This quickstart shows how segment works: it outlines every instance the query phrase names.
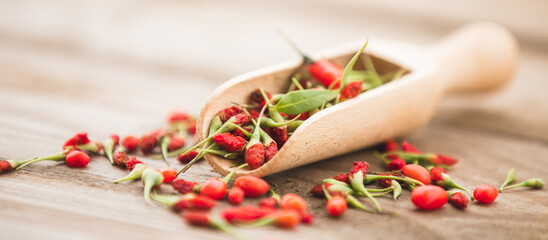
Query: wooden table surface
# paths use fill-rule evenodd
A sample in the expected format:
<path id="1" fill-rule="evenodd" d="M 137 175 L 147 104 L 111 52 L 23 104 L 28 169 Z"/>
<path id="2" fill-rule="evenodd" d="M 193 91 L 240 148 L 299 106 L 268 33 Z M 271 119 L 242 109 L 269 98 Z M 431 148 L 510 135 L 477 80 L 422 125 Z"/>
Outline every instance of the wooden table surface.
<path id="1" fill-rule="evenodd" d="M 435 117 L 426 128 L 404 138 L 426 151 L 435 151 L 458 157 L 461 161 L 449 174 L 469 189 L 481 184 L 499 186 L 510 168 L 515 167 L 519 180 L 535 177 L 548 178 L 548 80 L 547 30 L 542 30 L 538 21 L 547 19 L 537 11 L 547 7 L 544 2 L 528 1 L 528 5 L 516 7 L 509 19 L 503 18 L 505 10 L 514 6 L 512 1 L 501 1 L 497 8 L 481 6 L 461 16 L 450 9 L 429 0 L 418 1 L 440 11 L 431 15 L 417 7 L 407 8 L 375 1 L 365 4 L 350 0 L 338 1 L 279 1 L 270 4 L 253 1 L 81 1 L 54 0 L 42 1 L 24 0 L 19 1 L 0 1 L 0 159 L 23 159 L 58 152 L 64 140 L 78 132 L 87 131 L 93 139 L 102 140 L 112 133 L 138 135 L 165 125 L 165 116 L 173 109 L 183 109 L 197 114 L 212 89 L 227 79 L 250 70 L 297 57 L 275 33 L 276 28 L 285 29 L 306 51 L 311 52 L 365 37 L 381 37 L 423 44 L 433 41 L 460 24 L 471 20 L 490 19 L 505 23 L 516 33 L 522 49 L 521 66 L 513 82 L 504 91 L 489 95 L 449 96 L 442 101 Z M 218 231 L 187 226 L 179 216 L 163 209 L 146 205 L 142 197 L 142 188 L 139 182 L 114 184 L 110 181 L 127 173 L 123 170 L 113 167 L 102 157 L 95 157 L 85 169 L 71 169 L 63 164 L 42 162 L 0 177 L 0 239 L 229 239 Z M 308 196 L 308 191 L 322 179 L 348 170 L 354 161 L 369 161 L 373 170 L 382 170 L 382 164 L 373 157 L 370 148 L 280 173 L 265 178 L 278 193 L 294 192 L 306 198 L 310 210 L 317 216 L 314 224 L 287 231 L 270 227 L 237 230 L 249 239 L 548 239 L 548 194 L 546 190 L 513 190 L 501 194 L 495 203 L 490 205 L 472 204 L 463 212 L 448 205 L 434 212 L 419 212 L 409 200 L 409 193 L 405 192 L 398 201 L 380 197 L 380 204 L 401 214 L 394 216 L 374 215 L 351 209 L 340 219 L 328 218 L 324 209 L 325 201 Z M 218 175 L 203 161 L 182 176 L 186 179 L 201 182 Z M 163 162 L 140 157 L 155 167 L 163 167 Z M 170 159 L 178 167 L 183 166 Z"/>

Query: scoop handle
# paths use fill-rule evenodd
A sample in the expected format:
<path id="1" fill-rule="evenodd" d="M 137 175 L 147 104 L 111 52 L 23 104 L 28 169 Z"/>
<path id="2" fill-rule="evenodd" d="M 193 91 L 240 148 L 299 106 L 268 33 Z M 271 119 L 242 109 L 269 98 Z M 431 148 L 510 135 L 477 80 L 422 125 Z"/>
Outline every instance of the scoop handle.
<path id="1" fill-rule="evenodd" d="M 433 58 L 437 65 L 440 72 L 446 80 L 446 92 L 461 92 L 480 91 L 497 89 L 507 84 L 514 74 L 517 68 L 519 59 L 519 47 L 513 35 L 505 28 L 497 24 L 484 22 L 466 25 L 434 44 L 430 49 Z"/>

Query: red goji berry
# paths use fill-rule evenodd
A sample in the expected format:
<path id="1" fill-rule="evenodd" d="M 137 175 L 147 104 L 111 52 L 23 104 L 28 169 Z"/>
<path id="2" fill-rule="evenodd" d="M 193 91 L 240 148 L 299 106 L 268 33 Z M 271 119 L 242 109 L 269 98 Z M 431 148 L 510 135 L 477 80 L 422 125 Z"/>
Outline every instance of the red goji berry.
<path id="1" fill-rule="evenodd" d="M 450 195 L 448 199 L 451 204 L 460 209 L 464 209 L 467 208 L 469 201 L 469 199 L 464 193 L 460 192 L 455 192 Z"/>
<path id="2" fill-rule="evenodd" d="M 266 208 L 255 207 L 253 206 L 241 206 L 239 207 L 232 207 L 226 208 L 221 212 L 221 216 L 226 220 L 231 223 L 245 222 L 249 222 L 263 217 L 272 212 L 273 211 Z"/>
<path id="3" fill-rule="evenodd" d="M 387 166 L 387 170 L 392 171 L 401 170 L 406 164 L 407 163 L 403 160 L 401 159 L 393 159 Z"/>
<path id="4" fill-rule="evenodd" d="M 350 184 L 349 175 L 345 173 L 341 173 L 339 174 L 334 176 L 333 179 L 337 180 L 338 181 L 344 182 L 348 184 Z"/>
<path id="5" fill-rule="evenodd" d="M 218 114 L 222 122 L 224 122 L 237 114 L 242 113 L 242 109 L 236 106 L 231 106 L 220 111 L 219 114 Z"/>
<path id="6" fill-rule="evenodd" d="M 169 152 L 170 151 L 174 151 L 181 148 L 185 145 L 185 138 L 178 135 L 173 135 L 170 139 L 168 147 Z"/>
<path id="7" fill-rule="evenodd" d="M 190 210 L 192 211 L 185 211 L 182 215 L 182 216 L 187 222 L 189 224 L 197 226 L 212 226 L 212 221 L 209 215 L 209 211 L 194 210 Z"/>
<path id="8" fill-rule="evenodd" d="M 134 169 L 135 165 L 139 164 L 143 164 L 143 162 L 138 160 L 134 157 L 133 157 L 129 159 L 126 164 L 126 168 L 130 171 L 132 171 Z"/>
<path id="9" fill-rule="evenodd" d="M 115 164 L 120 167 L 126 167 L 127 162 L 129 161 L 129 157 L 126 152 L 122 151 L 115 151 L 112 156 Z"/>
<path id="10" fill-rule="evenodd" d="M 192 122 L 194 123 L 189 124 L 187 131 L 191 134 L 196 134 L 196 122 Z"/>
<path id="11" fill-rule="evenodd" d="M 388 140 L 385 144 L 385 150 L 386 152 L 397 151 L 399 148 L 398 143 L 396 141 L 392 140 Z"/>
<path id="12" fill-rule="evenodd" d="M 296 210 L 298 212 L 304 215 L 307 211 L 307 205 L 303 198 L 295 194 L 291 193 L 286 193 L 281 199 L 280 204 L 280 208 L 285 210 L 290 209 Z"/>
<path id="13" fill-rule="evenodd" d="M 409 165 L 405 165 L 402 169 L 402 174 L 408 177 L 412 178 L 421 182 L 426 185 L 430 184 L 431 180 L 430 172 L 423 167 L 417 164 L 407 164 Z"/>
<path id="14" fill-rule="evenodd" d="M 172 182 L 175 178 L 176 174 L 177 176 L 177 171 L 175 169 L 171 168 L 164 168 L 160 171 L 164 178 L 163 181 L 165 183 Z"/>
<path id="15" fill-rule="evenodd" d="M 229 202 L 235 205 L 237 205 L 241 204 L 244 199 L 245 194 L 243 190 L 239 187 L 235 186 L 236 187 L 232 187 L 228 192 L 227 198 Z"/>
<path id="16" fill-rule="evenodd" d="M 448 195 L 444 189 L 438 186 L 432 185 L 427 185 L 425 186 L 420 186 L 414 189 L 411 195 L 411 200 L 419 209 L 426 210 L 434 210 L 440 208 L 447 203 L 448 199 Z"/>
<path id="17" fill-rule="evenodd" d="M 223 181 L 218 178 L 211 178 L 202 184 L 200 190 L 200 194 L 204 196 L 207 196 L 215 200 L 220 200 L 224 198 L 226 194 L 227 188 L 227 184 Z"/>
<path id="18" fill-rule="evenodd" d="M 402 141 L 402 150 L 407 152 L 420 154 L 422 152 L 419 150 L 413 145 L 408 142 L 404 141 L 403 143 Z"/>
<path id="19" fill-rule="evenodd" d="M 329 87 L 333 85 L 335 89 L 339 88 L 340 83 L 340 79 L 342 78 L 344 70 L 339 66 L 329 61 L 325 60 L 319 60 L 309 65 L 308 68 L 309 73 L 316 79 L 325 87 Z"/>
<path id="20" fill-rule="evenodd" d="M 278 204 L 278 200 L 276 198 L 270 197 L 269 198 L 265 198 L 260 200 L 258 204 L 259 207 L 270 208 L 276 209 L 274 208 L 276 208 Z"/>
<path id="21" fill-rule="evenodd" d="M 82 132 L 84 133 L 78 133 L 66 141 L 63 146 L 63 149 L 65 149 L 68 147 L 76 147 L 77 145 L 81 145 L 90 143 L 91 142 L 88 137 L 87 132 Z"/>
<path id="22" fill-rule="evenodd" d="M 473 193 L 474 197 L 478 202 L 486 204 L 489 204 L 496 200 L 498 196 L 498 190 L 495 188 L 491 186 L 487 185 L 480 185 L 475 188 L 475 189 Z"/>
<path id="23" fill-rule="evenodd" d="M 452 166 L 459 162 L 458 161 L 457 159 L 445 155 L 437 154 L 435 159 L 433 159 L 433 161 L 435 164 L 439 164 L 448 166 Z"/>
<path id="24" fill-rule="evenodd" d="M 185 154 L 183 153 L 182 152 L 179 156 L 178 154 L 177 160 L 182 163 L 187 163 L 189 162 L 196 157 L 199 153 L 198 151 L 194 150 L 191 151 Z"/>
<path id="25" fill-rule="evenodd" d="M 213 208 L 216 204 L 216 201 L 215 201 L 208 197 L 193 194 L 189 194 L 192 196 L 188 197 L 184 196 L 178 201 L 173 205 L 173 209 L 177 212 L 183 211 L 186 210 L 209 210 Z"/>
<path id="26" fill-rule="evenodd" d="M 331 197 L 328 201 L 327 200 L 326 207 L 327 211 L 330 216 L 335 217 L 339 217 L 343 215 L 347 208 L 347 203 L 346 199 L 339 195 Z"/>
<path id="27" fill-rule="evenodd" d="M 391 186 L 392 182 L 392 179 L 379 179 L 378 181 L 380 185 L 386 188 Z M 380 174 L 378 175 L 385 176 L 394 176 L 394 174 Z"/>
<path id="28" fill-rule="evenodd" d="M 237 125 L 242 126 L 247 124 L 250 123 L 251 119 L 251 118 L 248 114 L 244 113 L 239 113 L 234 116 L 235 119 L 233 123 Z"/>
<path id="29" fill-rule="evenodd" d="M 1 162 L 0 160 L 0 173 L 3 173 L 13 171 L 13 166 L 7 161 L 6 160 L 2 160 Z"/>
<path id="30" fill-rule="evenodd" d="M 184 121 L 189 119 L 189 115 L 187 113 L 180 111 L 172 111 L 168 117 L 168 122 L 171 123 L 175 122 Z"/>
<path id="31" fill-rule="evenodd" d="M 268 192 L 269 188 L 269 186 L 267 182 L 260 178 L 253 176 L 241 176 L 237 178 L 236 178 L 234 182 L 234 186 L 237 187 L 241 188 L 245 194 L 245 197 L 250 197 L 252 198 L 261 196 Z"/>
<path id="32" fill-rule="evenodd" d="M 276 213 L 275 215 L 275 219 L 274 224 L 279 227 L 290 229 L 292 229 L 296 227 L 301 221 L 301 214 L 297 211 L 293 209 L 283 209 L 283 210 Z"/>
<path id="33" fill-rule="evenodd" d="M 363 80 L 358 80 L 360 81 L 354 81 L 349 83 L 341 90 L 340 95 L 340 101 L 342 101 L 354 98 L 358 96 L 361 92 L 362 90 L 362 86 Z"/>
<path id="34" fill-rule="evenodd" d="M 308 225 L 313 223 L 315 218 L 315 215 L 311 213 L 307 213 L 302 216 L 300 217 L 302 217 L 301 222 L 305 224 L 309 224 Z"/>
<path id="35" fill-rule="evenodd" d="M 88 162 L 89 164 L 90 159 L 89 155 L 81 151 L 77 150 L 73 150 L 69 152 L 66 157 L 66 162 L 70 167 L 74 167 L 81 168 L 87 166 Z"/>
<path id="36" fill-rule="evenodd" d="M 256 169 L 262 166 L 264 162 L 265 156 L 265 149 L 262 143 L 260 142 L 257 143 L 250 147 L 246 148 L 245 153 L 244 159 L 251 169 Z"/>
<path id="37" fill-rule="evenodd" d="M 197 182 L 187 181 L 183 179 L 179 178 L 180 179 L 175 179 L 172 183 L 172 188 L 182 194 L 191 193 L 195 187 L 195 186 L 199 185 Z"/>
<path id="38" fill-rule="evenodd" d="M 126 151 L 131 152 L 135 151 L 138 147 L 139 145 L 140 139 L 134 136 L 128 135 L 129 136 L 125 136 L 122 141 L 122 145 L 125 149 Z"/>
<path id="39" fill-rule="evenodd" d="M 243 148 L 246 144 L 246 140 L 241 137 L 235 136 L 229 133 L 221 133 L 214 135 L 212 138 L 215 143 L 220 146 L 225 150 L 231 152 L 237 152 L 243 149 Z"/>

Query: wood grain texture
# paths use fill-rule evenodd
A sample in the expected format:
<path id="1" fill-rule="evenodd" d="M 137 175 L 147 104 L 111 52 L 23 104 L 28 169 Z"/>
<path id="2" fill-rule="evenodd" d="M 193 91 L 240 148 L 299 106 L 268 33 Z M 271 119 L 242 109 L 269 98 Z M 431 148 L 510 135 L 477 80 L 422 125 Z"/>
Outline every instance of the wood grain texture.
<path id="1" fill-rule="evenodd" d="M 105 139 L 110 133 L 139 134 L 164 125 L 164 118 L 171 109 L 182 108 L 197 114 L 210 93 L 221 83 L 237 74 L 296 57 L 273 32 L 276 27 L 284 27 L 308 51 L 323 49 L 350 40 L 359 40 L 364 34 L 420 43 L 428 42 L 448 32 L 455 22 L 440 20 L 431 27 L 429 21 L 393 15 L 388 11 L 375 11 L 365 5 L 353 8 L 350 0 L 338 5 L 322 1 L 312 4 L 303 0 L 290 9 L 283 2 L 263 5 L 250 0 L 221 3 L 205 1 L 97 1 L 93 4 L 85 1 L 0 1 L 0 159 L 22 159 L 58 152 L 64 140 L 79 131 L 88 131 L 93 139 Z M 95 157 L 85 169 L 71 169 L 62 164 L 44 162 L 0 177 L 0 239 L 231 239 L 218 231 L 187 226 L 179 216 L 164 209 L 145 205 L 139 182 L 112 184 L 111 180 L 124 175 L 125 171 L 110 166 L 105 158 Z M 462 95 L 443 99 L 432 121 L 426 128 L 405 138 L 426 151 L 437 151 L 458 157 L 461 161 L 450 173 L 455 180 L 470 188 L 480 184 L 500 185 L 509 169 L 515 166 L 519 179 L 548 176 L 548 106 L 547 83 L 548 49 L 522 43 L 523 54 L 517 77 L 506 89 L 493 96 Z M 382 170 L 381 163 L 372 156 L 372 148 L 358 151 L 265 177 L 278 193 L 294 192 L 306 198 L 310 209 L 317 217 L 315 224 L 284 232 L 272 227 L 239 230 L 244 237 L 256 239 L 479 239 L 548 239 L 548 190 L 511 190 L 500 195 L 494 205 L 473 204 L 464 212 L 449 206 L 434 212 L 416 211 L 406 192 L 396 203 L 388 198 L 380 198 L 381 205 L 401 213 L 396 216 L 380 216 L 349 210 L 343 218 L 336 220 L 327 217 L 324 207 L 325 201 L 308 196 L 308 190 L 322 179 L 347 170 L 354 161 L 369 161 L 373 170 Z M 201 162 L 182 175 L 186 179 L 202 182 L 219 174 L 212 172 L 206 162 Z M 142 158 L 154 167 L 163 167 L 162 161 Z M 170 192 L 170 187 L 164 186 L 161 191 Z M 223 203 L 215 212 L 228 204 Z"/>

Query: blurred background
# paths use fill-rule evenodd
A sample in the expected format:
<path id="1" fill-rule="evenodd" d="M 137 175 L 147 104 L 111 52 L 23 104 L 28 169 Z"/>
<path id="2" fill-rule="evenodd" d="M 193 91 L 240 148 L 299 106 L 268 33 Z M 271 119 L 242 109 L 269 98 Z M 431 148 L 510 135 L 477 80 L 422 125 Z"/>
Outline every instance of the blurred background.
<path id="1" fill-rule="evenodd" d="M 433 0 L 403 1 L 314 0 L 292 1 L 287 0 L 269 1 L 236 0 L 232 1 L 126 0 L 20 0 L 0 2 L 0 102 L 0 106 L 5 115 L 15 112 L 14 118 L 37 117 L 33 112 L 48 110 L 52 117 L 41 117 L 55 125 L 86 129 L 92 124 L 104 118 L 96 112 L 80 110 L 85 105 L 105 114 L 130 113 L 139 116 L 141 121 L 151 120 L 177 106 L 197 114 L 210 92 L 221 83 L 239 74 L 283 61 L 299 58 L 277 34 L 276 29 L 284 30 L 307 52 L 312 53 L 348 42 L 367 38 L 387 38 L 411 43 L 424 44 L 432 42 L 463 24 L 479 20 L 495 21 L 509 28 L 516 36 L 527 59 L 540 61 L 531 64 L 545 64 L 548 48 L 548 13 L 548 2 L 541 0 L 513 1 L 509 0 L 441 2 Z M 82 118 L 54 117 L 68 110 L 86 116 Z M 119 128 L 120 124 L 113 117 L 105 131 Z M 532 116 L 530 122 L 546 121 L 547 116 Z M 129 131 L 137 125 L 125 125 Z M 538 129 L 530 133 L 537 135 Z"/>

